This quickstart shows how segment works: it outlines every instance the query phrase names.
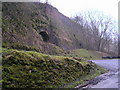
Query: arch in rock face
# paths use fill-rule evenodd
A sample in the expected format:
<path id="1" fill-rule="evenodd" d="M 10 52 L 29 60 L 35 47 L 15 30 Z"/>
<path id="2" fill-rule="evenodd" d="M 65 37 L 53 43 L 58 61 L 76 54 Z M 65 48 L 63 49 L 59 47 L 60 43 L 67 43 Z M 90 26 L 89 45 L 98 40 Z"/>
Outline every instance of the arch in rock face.
<path id="1" fill-rule="evenodd" d="M 46 31 L 42 31 L 38 34 L 40 34 L 44 42 L 48 42 L 49 40 L 49 36 L 47 32 Z"/>

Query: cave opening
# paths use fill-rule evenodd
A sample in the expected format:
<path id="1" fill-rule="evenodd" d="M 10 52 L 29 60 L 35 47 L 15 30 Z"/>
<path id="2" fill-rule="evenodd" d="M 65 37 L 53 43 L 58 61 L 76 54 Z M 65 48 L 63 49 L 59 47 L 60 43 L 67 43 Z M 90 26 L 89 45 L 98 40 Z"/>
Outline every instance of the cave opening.
<path id="1" fill-rule="evenodd" d="M 48 42 L 49 40 L 49 36 L 47 32 L 46 31 L 42 31 L 39 33 L 42 37 L 43 41 Z"/>

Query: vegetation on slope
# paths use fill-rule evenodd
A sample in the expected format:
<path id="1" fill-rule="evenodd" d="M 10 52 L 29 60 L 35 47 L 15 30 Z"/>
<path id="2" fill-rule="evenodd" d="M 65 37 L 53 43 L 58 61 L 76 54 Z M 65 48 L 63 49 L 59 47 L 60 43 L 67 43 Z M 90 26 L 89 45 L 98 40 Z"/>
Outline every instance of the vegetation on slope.
<path id="1" fill-rule="evenodd" d="M 103 68 L 102 71 L 98 66 L 91 62 L 86 61 L 83 59 L 90 59 L 91 57 L 94 58 L 94 56 L 89 53 L 85 53 L 88 51 L 82 49 L 77 51 L 77 50 L 73 51 L 73 53 L 71 52 L 65 56 L 54 56 L 57 55 L 65 55 L 64 49 L 65 50 L 67 50 L 77 48 L 81 48 L 82 44 L 80 40 L 77 39 L 82 39 L 82 35 L 80 31 L 81 26 L 72 21 L 71 20 L 60 13 L 59 13 L 57 9 L 47 4 L 39 3 L 15 3 L 17 2 L 12 3 L 8 2 L 10 3 L 3 3 L 3 9 L 2 7 L 3 15 L 2 19 L 3 23 L 2 28 L 3 43 L 2 45 L 4 48 L 2 52 L 3 62 L 2 60 L 3 70 L 3 76 L 2 74 L 3 82 L 3 88 L 45 88 L 64 87 L 68 87 L 67 84 L 71 82 L 76 83 L 73 85 L 78 85 L 78 81 L 80 83 L 85 80 L 86 80 L 85 77 L 88 77 L 90 79 L 104 72 Z M 47 41 L 45 37 L 47 35 Z M 75 58 L 75 57 L 79 57 L 80 58 Z M 75 81 L 79 79 L 77 82 Z M 45 55 L 48 54 L 50 55 Z"/>
<path id="2" fill-rule="evenodd" d="M 101 58 L 102 56 L 103 55 L 99 53 L 99 52 L 87 50 L 85 49 L 74 49 L 76 50 L 72 50 L 68 52 L 65 56 L 73 57 L 82 58 L 85 60 L 94 60 L 98 59 L 98 60 L 103 58 Z"/>
<path id="3" fill-rule="evenodd" d="M 58 54 L 64 51 L 59 47 L 58 47 L 54 44 L 49 41 L 47 42 L 43 40 L 45 36 L 43 36 L 39 33 L 42 31 L 45 31 L 43 32 L 48 33 L 48 39 L 53 38 L 55 38 L 54 35 L 51 36 L 50 30 L 53 30 L 49 28 L 53 26 L 51 26 L 50 23 L 49 19 L 45 11 L 46 7 L 46 5 L 42 3 L 36 3 L 30 2 L 25 3 L 19 2 L 11 2 L 13 3 L 8 2 L 4 2 L 2 6 L 3 6 L 2 9 L 2 22 L 3 20 L 2 27 L 2 31 L 3 43 L 3 47 L 8 48 L 18 49 L 29 50 L 39 51 L 46 54 L 54 54 L 52 55 Z"/>
<path id="4" fill-rule="evenodd" d="M 81 32 L 81 26 L 62 14 L 55 8 L 48 4 L 41 3 L 27 2 L 3 2 L 2 5 L 2 30 L 3 42 L 6 43 L 16 43 L 29 46 L 34 46 L 35 48 L 39 48 L 39 49 L 47 54 L 50 53 L 46 51 L 49 51 L 52 45 L 56 46 L 55 45 L 60 47 L 61 48 L 66 50 L 70 49 L 79 48 L 81 47 L 80 40 L 78 39 L 82 39 Z M 48 38 L 47 42 L 42 39 L 46 36 L 39 34 L 44 31 L 48 36 Z M 46 43 L 48 48 L 44 48 L 44 46 Z"/>
<path id="5" fill-rule="evenodd" d="M 75 81 L 79 78 L 82 77 L 86 76 L 89 74 L 93 74 L 97 71 L 99 71 L 99 69 L 94 63 L 81 60 L 76 60 L 71 57 L 53 56 L 47 55 L 40 53 L 32 51 L 20 51 L 13 49 L 3 49 L 2 54 L 3 52 L 3 59 L 2 63 L 3 67 L 3 76 L 2 74 L 3 82 L 3 88 L 49 88 L 60 87 L 64 84 Z M 97 74 L 95 75 L 97 75 L 101 73 L 101 71 Z"/>
<path id="6" fill-rule="evenodd" d="M 40 49 L 32 45 L 21 44 L 19 43 L 15 43 L 3 42 L 2 45 L 3 48 L 15 49 L 20 50 L 30 51 L 34 51 L 48 54 L 55 55 L 60 55 L 64 54 L 64 50 L 57 46 L 56 45 L 47 43 L 46 45 L 45 43 L 41 45 L 43 45 L 43 48 Z"/>

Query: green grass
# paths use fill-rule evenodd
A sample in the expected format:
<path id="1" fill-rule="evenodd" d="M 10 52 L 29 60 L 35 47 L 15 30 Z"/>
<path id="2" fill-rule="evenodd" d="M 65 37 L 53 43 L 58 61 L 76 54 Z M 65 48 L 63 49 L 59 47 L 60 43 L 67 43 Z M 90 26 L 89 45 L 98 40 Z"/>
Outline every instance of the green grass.
<path id="1" fill-rule="evenodd" d="M 95 51 L 91 51 L 84 49 L 78 49 L 70 51 L 65 55 L 71 57 L 76 57 L 81 58 L 85 60 L 96 60 L 94 59 L 98 60 L 96 59 L 101 59 L 101 56 L 97 54 L 97 51 L 95 55 Z"/>
<path id="2" fill-rule="evenodd" d="M 57 46 L 53 44 L 50 44 L 50 46 L 46 44 L 43 45 L 47 48 L 38 48 L 37 46 L 29 45 L 18 43 L 17 43 L 3 42 L 2 45 L 3 48 L 15 49 L 20 50 L 30 51 L 34 51 L 43 53 L 53 55 L 60 55 L 64 54 L 64 50 Z"/>
<path id="3" fill-rule="evenodd" d="M 87 62 L 89 61 L 83 61 L 85 60 L 80 61 L 71 57 L 58 56 L 48 55 L 40 53 L 33 51 L 26 51 L 11 49 L 6 49 L 4 48 L 2 52 L 2 58 L 3 72 L 2 76 L 3 80 L 3 88 L 42 88 L 55 88 L 60 87 L 68 83 L 75 82 L 79 77 L 81 83 L 84 79 L 84 77 L 91 74 L 91 75 L 97 71 L 101 71 L 98 66 L 97 66 L 93 63 Z M 76 85 L 75 83 L 74 87 Z M 98 75 L 97 73 L 96 76 Z M 68 87 L 67 85 L 66 87 Z"/>
<path id="4" fill-rule="evenodd" d="M 2 45 L 3 48 L 9 48 L 21 50 L 31 51 L 35 51 L 40 52 L 40 49 L 36 47 L 28 45 L 17 43 L 15 43 L 3 42 Z"/>

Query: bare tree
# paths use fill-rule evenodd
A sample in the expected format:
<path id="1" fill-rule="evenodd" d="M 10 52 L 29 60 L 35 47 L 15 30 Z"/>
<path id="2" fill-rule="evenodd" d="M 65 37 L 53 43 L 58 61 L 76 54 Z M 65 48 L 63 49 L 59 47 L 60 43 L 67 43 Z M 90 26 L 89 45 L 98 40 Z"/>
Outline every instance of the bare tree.
<path id="1" fill-rule="evenodd" d="M 83 30 L 84 38 L 85 38 L 87 39 L 83 42 L 85 42 L 87 47 L 98 51 L 104 51 L 104 49 L 105 49 L 107 45 L 111 43 L 112 35 L 114 28 L 113 21 L 111 17 L 106 16 L 99 12 L 86 12 L 88 13 L 84 13 L 82 16 L 82 14 L 75 16 L 73 20 L 83 26 Z"/>

